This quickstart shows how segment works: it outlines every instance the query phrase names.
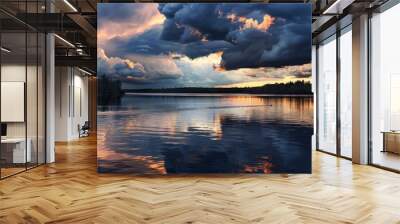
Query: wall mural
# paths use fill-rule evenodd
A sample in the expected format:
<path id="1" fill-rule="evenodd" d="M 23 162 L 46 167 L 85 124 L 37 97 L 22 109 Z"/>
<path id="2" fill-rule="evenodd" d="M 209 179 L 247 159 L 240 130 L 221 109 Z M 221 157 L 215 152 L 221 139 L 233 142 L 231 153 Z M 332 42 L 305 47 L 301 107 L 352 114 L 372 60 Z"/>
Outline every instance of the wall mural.
<path id="1" fill-rule="evenodd" d="M 313 99 L 311 89 L 311 4 L 203 3 L 103 3 L 98 6 L 98 172 L 107 172 L 151 174 L 198 173 L 311 173 L 311 138 L 313 131 Z"/>

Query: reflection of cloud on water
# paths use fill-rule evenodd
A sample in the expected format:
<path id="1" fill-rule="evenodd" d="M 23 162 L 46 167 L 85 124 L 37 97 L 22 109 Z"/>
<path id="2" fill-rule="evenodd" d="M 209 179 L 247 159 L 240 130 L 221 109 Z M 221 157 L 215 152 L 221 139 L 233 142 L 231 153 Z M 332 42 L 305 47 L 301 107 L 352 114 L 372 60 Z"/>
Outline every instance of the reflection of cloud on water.
<path id="1" fill-rule="evenodd" d="M 157 159 L 150 156 L 133 156 L 126 153 L 122 153 L 111 150 L 101 149 L 98 154 L 99 172 L 131 172 L 136 173 L 139 171 L 145 173 L 165 174 L 166 172 L 164 162 L 162 159 Z"/>
<path id="2" fill-rule="evenodd" d="M 220 101 L 193 101 L 195 107 L 204 108 L 197 110 L 180 110 L 190 104 L 190 100 L 184 102 L 180 100 L 166 103 L 168 105 L 160 105 L 155 102 L 151 105 L 143 105 L 139 100 L 135 105 L 142 105 L 138 110 L 133 113 L 115 111 L 109 115 L 101 117 L 99 121 L 99 170 L 105 172 L 152 173 L 177 173 L 242 172 L 259 173 L 282 172 L 292 173 L 309 171 L 311 162 L 310 140 L 312 132 L 312 123 L 306 122 L 312 115 L 312 102 L 300 102 L 301 107 L 290 101 L 274 100 L 265 100 L 265 103 L 272 103 L 273 107 L 255 107 L 215 109 L 203 109 L 206 108 L 219 107 Z M 221 106 L 229 106 L 224 100 Z M 177 109 L 172 111 L 172 105 L 176 105 Z M 147 102 L 155 99 L 147 98 Z M 163 113 L 163 108 L 168 108 Z"/>
<path id="3" fill-rule="evenodd" d="M 261 122 L 242 120 L 232 117 L 223 117 L 221 121 L 221 136 L 217 140 L 211 131 L 189 126 L 186 134 L 181 133 L 177 136 L 137 135 L 132 138 L 126 138 L 126 145 L 135 146 L 139 150 L 132 150 L 125 147 L 120 148 L 114 144 L 114 152 L 108 155 L 99 154 L 100 159 L 116 161 L 116 169 L 132 170 L 136 172 L 152 173 L 156 171 L 163 172 L 164 166 L 167 173 L 174 173 L 241 172 L 264 173 L 277 172 L 284 172 L 288 170 L 292 172 L 305 172 L 309 169 L 307 165 L 310 157 L 308 140 L 311 130 L 305 132 L 304 127 L 270 123 L 266 125 Z M 157 161 L 152 157 L 160 158 L 164 163 Z M 179 137 L 179 143 L 173 140 Z"/>
<path id="4" fill-rule="evenodd" d="M 270 159 L 266 158 L 262 158 L 264 161 L 259 164 L 255 165 L 245 165 L 243 171 L 246 173 L 263 173 L 268 174 L 272 172 L 271 168 L 273 167 L 272 163 L 268 161 Z"/>
<path id="5" fill-rule="evenodd" d="M 98 159 L 98 166 L 99 172 L 130 172 L 135 173 L 139 171 L 149 173 L 164 174 L 166 173 L 163 159 L 158 158 L 158 159 L 151 156 L 133 156 L 127 152 L 118 152 L 118 150 L 114 150 L 107 147 L 106 140 L 107 136 L 107 132 L 99 131 L 97 135 L 98 143 L 97 157 Z M 118 144 L 113 144 L 113 148 L 119 149 Z"/>

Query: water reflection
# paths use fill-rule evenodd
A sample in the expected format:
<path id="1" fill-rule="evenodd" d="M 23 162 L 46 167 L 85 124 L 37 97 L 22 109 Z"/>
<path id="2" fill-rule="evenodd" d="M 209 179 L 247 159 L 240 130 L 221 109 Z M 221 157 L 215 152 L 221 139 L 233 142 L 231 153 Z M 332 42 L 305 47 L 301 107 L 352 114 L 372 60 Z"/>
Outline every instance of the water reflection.
<path id="1" fill-rule="evenodd" d="M 313 106 L 312 97 L 287 97 L 253 96 L 244 95 L 240 96 L 219 95 L 221 96 L 199 95 L 162 96 L 158 95 L 127 95 L 122 100 L 121 105 L 101 108 L 98 113 L 98 172 L 157 173 L 234 173 L 238 172 L 257 173 L 300 173 L 311 172 L 311 145 Z"/>

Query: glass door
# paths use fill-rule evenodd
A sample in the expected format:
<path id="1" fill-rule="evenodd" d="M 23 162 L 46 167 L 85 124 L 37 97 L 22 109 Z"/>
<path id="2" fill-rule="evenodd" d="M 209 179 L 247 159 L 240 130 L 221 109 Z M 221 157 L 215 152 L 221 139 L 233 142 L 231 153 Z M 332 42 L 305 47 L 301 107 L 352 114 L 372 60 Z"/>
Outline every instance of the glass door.
<path id="1" fill-rule="evenodd" d="M 0 12 L 0 45 L 1 49 L 0 66 L 0 91 L 1 89 L 0 106 L 1 139 L 0 150 L 0 178 L 4 178 L 37 166 L 41 164 L 45 163 L 45 60 L 46 56 L 45 52 L 46 36 L 23 22 L 16 20 L 10 16 Z M 39 13 L 44 12 L 42 6 L 45 1 L 35 1 L 31 2 L 23 1 L 17 2 L 1 2 L 0 7 L 3 6 L 13 9 L 21 15 L 25 13 Z"/>

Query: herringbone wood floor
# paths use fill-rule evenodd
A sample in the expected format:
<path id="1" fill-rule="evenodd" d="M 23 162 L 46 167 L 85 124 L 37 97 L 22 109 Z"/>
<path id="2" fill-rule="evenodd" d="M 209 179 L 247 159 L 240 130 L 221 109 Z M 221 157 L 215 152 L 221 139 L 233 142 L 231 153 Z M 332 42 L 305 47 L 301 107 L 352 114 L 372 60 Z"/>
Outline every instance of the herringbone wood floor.
<path id="1" fill-rule="evenodd" d="M 57 163 L 40 167 L 10 178 L 0 181 L 0 223 L 169 223 L 173 224 L 184 223 L 359 223 L 400 223 L 400 175 L 368 166 L 353 165 L 348 161 L 318 152 L 313 153 L 313 175 L 241 175 L 197 176 L 141 177 L 134 176 L 105 174 L 96 174 L 96 146 L 94 137 L 79 141 L 57 145 Z"/>

